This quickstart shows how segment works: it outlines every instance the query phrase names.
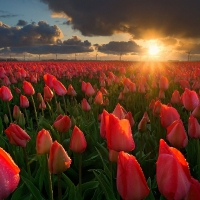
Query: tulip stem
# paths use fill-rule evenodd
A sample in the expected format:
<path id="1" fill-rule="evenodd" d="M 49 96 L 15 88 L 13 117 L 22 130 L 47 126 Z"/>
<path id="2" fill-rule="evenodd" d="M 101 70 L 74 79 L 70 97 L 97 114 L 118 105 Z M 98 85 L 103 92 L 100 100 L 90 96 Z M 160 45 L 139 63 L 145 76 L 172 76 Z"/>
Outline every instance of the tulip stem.
<path id="1" fill-rule="evenodd" d="M 9 102 L 7 101 L 8 112 L 9 112 L 10 121 L 13 122 L 11 112 L 9 105 Z"/>
<path id="2" fill-rule="evenodd" d="M 64 95 L 61 97 L 63 97 L 64 107 L 65 110 L 65 114 L 67 114 L 67 110 L 66 103 Z"/>
<path id="3" fill-rule="evenodd" d="M 22 147 L 23 152 L 25 161 L 28 174 L 31 176 L 30 166 L 29 166 L 28 162 L 28 158 L 27 154 L 26 149 L 25 147 Z"/>
<path id="4" fill-rule="evenodd" d="M 48 179 L 49 193 L 49 199 L 52 200 L 53 200 L 53 192 L 52 185 L 51 174 L 48 167 L 48 154 L 46 154 L 45 157 L 46 163 L 47 173 Z"/>
<path id="5" fill-rule="evenodd" d="M 143 133 L 141 133 L 141 137 L 140 146 L 140 160 L 142 158 L 143 144 Z"/>
<path id="6" fill-rule="evenodd" d="M 28 115 L 25 107 L 24 110 L 26 118 L 26 122 L 27 121 L 29 127 L 29 122 Z"/>
<path id="7" fill-rule="evenodd" d="M 113 172 L 112 174 L 113 168 L 113 164 L 110 160 L 109 169 L 110 167 L 111 180 L 110 178 L 111 183 L 111 187 L 113 190 Z"/>
<path id="8" fill-rule="evenodd" d="M 82 194 L 82 154 L 80 153 L 78 154 L 79 160 L 79 192 L 81 196 Z"/>
<path id="9" fill-rule="evenodd" d="M 32 94 L 31 97 L 34 109 L 35 115 L 37 125 L 38 127 L 38 121 L 36 108 L 33 96 Z"/>
<path id="10" fill-rule="evenodd" d="M 61 173 L 59 173 L 57 174 L 58 188 L 58 200 L 62 200 L 62 196 L 61 183 Z"/>

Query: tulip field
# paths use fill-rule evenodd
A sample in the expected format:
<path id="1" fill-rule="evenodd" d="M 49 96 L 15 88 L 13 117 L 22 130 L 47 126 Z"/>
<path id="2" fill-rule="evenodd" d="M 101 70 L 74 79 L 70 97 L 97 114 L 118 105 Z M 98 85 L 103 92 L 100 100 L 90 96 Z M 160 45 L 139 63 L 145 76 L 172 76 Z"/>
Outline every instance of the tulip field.
<path id="1" fill-rule="evenodd" d="M 199 142 L 200 134 L 200 62 L 136 62 L 114 61 L 70 61 L 66 62 L 0 62 L 0 199 L 13 200 L 54 200 L 143 200 L 200 200 L 200 146 Z"/>

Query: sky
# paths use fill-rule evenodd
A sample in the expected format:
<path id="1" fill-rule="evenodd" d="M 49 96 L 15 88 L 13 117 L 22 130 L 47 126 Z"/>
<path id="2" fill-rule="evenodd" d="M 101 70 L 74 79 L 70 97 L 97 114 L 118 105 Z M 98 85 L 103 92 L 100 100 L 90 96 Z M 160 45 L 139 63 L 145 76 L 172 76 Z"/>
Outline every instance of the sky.
<path id="1" fill-rule="evenodd" d="M 20 60 L 58 59 L 79 60 L 124 60 L 137 61 L 156 60 L 160 61 L 177 60 L 183 61 L 192 60 L 200 60 L 200 1 L 196 0 L 159 0 L 93 0 L 0 0 L 0 58 L 16 58 Z"/>

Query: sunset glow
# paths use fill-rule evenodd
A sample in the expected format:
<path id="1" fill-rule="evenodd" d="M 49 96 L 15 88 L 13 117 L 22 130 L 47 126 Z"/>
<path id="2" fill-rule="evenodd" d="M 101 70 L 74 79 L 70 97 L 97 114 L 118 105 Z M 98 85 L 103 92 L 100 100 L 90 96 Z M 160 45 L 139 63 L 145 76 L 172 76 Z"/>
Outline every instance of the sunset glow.
<path id="1" fill-rule="evenodd" d="M 160 51 L 159 47 L 157 45 L 153 45 L 149 47 L 149 54 L 152 55 L 157 55 Z"/>

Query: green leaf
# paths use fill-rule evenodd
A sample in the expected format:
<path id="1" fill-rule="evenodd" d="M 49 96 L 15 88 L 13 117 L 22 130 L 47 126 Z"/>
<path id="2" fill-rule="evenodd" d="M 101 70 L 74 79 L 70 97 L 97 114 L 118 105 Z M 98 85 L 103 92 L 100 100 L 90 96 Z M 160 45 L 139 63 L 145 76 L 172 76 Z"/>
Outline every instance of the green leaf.
<path id="1" fill-rule="evenodd" d="M 104 175 L 102 174 L 104 173 L 98 174 L 97 173 L 98 171 L 97 170 L 93 170 L 93 172 L 101 187 L 105 195 L 106 199 L 110 200 L 110 199 L 114 200 L 116 199 L 114 195 L 112 188 L 111 190 L 111 185 L 108 185 L 108 180 L 104 180 L 106 179 Z"/>
<path id="2" fill-rule="evenodd" d="M 109 178 L 110 180 L 112 178 L 111 173 L 104 161 L 102 156 L 101 155 L 101 154 L 97 148 L 95 146 L 95 148 L 99 155 L 101 159 L 103 164 L 104 170 L 106 174 Z"/>
<path id="3" fill-rule="evenodd" d="M 31 193 L 35 199 L 40 200 L 44 200 L 41 195 L 40 191 L 36 188 L 34 184 L 26 178 L 22 176 L 21 177 L 21 178 Z"/>
<path id="4" fill-rule="evenodd" d="M 20 187 L 19 187 L 13 192 L 11 200 L 13 200 L 20 199 L 22 195 L 24 192 L 25 190 L 26 192 L 26 187 L 23 186 L 25 186 L 24 182 L 21 186 L 20 184 Z"/>
<path id="5" fill-rule="evenodd" d="M 66 188 L 67 190 L 63 198 L 63 199 L 72 200 L 81 200 L 82 198 L 78 192 L 73 182 L 63 173 L 62 174 L 62 178 L 66 184 L 67 186 Z"/>
<path id="6" fill-rule="evenodd" d="M 86 197 L 92 192 L 90 191 L 95 189 L 99 186 L 99 182 L 97 181 L 89 181 L 91 182 L 87 182 L 83 184 L 82 185 L 82 190 L 84 199 L 88 199 Z"/>

